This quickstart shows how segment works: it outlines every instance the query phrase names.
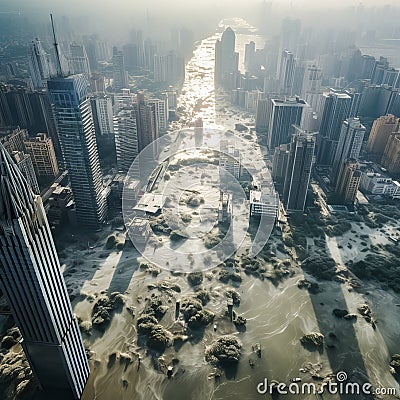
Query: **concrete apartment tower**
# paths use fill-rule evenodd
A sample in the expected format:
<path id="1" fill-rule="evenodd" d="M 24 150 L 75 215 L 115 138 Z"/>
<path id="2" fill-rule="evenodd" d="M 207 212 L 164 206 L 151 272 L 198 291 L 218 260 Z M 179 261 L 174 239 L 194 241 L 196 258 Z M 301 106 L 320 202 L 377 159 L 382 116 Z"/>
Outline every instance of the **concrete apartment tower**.
<path id="1" fill-rule="evenodd" d="M 390 115 L 382 116 L 375 120 L 370 133 L 368 140 L 368 150 L 371 157 L 379 162 L 383 155 L 388 141 L 391 134 L 398 131 L 399 123 L 399 118 L 389 114 Z"/>

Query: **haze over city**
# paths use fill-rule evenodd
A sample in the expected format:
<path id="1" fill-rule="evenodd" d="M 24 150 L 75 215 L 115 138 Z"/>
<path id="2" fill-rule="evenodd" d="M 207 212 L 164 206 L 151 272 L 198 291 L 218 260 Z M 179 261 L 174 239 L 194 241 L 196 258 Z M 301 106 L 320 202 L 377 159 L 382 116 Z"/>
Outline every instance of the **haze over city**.
<path id="1" fill-rule="evenodd" d="M 400 5 L 395 1 L 239 0 L 172 1 L 146 0 L 34 2 L 3 0 L 0 4 L 0 399 L 11 400 L 153 400 L 326 399 L 331 400 L 400 399 L 400 222 Z"/>

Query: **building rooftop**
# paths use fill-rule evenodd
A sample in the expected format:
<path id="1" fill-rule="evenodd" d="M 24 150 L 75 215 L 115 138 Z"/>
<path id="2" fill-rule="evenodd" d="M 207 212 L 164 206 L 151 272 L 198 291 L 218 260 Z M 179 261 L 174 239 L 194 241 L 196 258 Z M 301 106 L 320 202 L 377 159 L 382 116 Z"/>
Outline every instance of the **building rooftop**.
<path id="1" fill-rule="evenodd" d="M 261 189 L 263 190 L 251 190 L 250 193 L 250 203 L 258 203 L 274 205 L 274 206 L 278 207 L 278 203 L 276 193 L 270 192 L 272 191 Z"/>
<path id="2" fill-rule="evenodd" d="M 0 221 L 6 221 L 10 223 L 12 219 L 18 218 L 26 212 L 28 211 L 32 212 L 34 205 L 34 195 L 21 172 L 9 154 L 0 142 L 0 176 L 1 180 L 0 195 Z"/>
<path id="3" fill-rule="evenodd" d="M 164 204 L 164 199 L 162 194 L 159 194 L 145 193 L 139 200 L 137 204 L 134 208 L 134 210 L 138 211 L 142 211 L 147 213 L 154 214 L 161 210 Z"/>
<path id="4" fill-rule="evenodd" d="M 280 99 L 271 99 L 272 102 L 277 106 L 288 106 L 286 105 L 295 106 L 304 106 L 309 104 L 304 100 L 299 98 L 300 97 L 296 97 L 294 98 L 288 98 L 284 100 Z"/>

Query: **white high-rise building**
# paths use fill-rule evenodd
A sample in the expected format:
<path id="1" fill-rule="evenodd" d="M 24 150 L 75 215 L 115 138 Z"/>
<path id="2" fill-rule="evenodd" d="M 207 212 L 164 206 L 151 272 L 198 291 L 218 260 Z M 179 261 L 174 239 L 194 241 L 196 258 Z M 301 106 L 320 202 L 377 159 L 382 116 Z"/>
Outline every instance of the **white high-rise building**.
<path id="1" fill-rule="evenodd" d="M 49 59 L 42 46 L 40 40 L 37 38 L 30 43 L 28 53 L 28 66 L 33 85 L 36 90 L 40 90 L 46 87 L 47 80 L 50 78 L 50 72 Z"/>
<path id="2" fill-rule="evenodd" d="M 169 109 L 168 106 L 168 98 L 166 95 L 162 95 L 162 99 L 151 99 L 146 102 L 149 103 L 147 104 L 154 105 L 155 109 L 158 126 L 158 127 L 161 132 L 165 132 L 168 128 Z"/>
<path id="3" fill-rule="evenodd" d="M 120 93 L 116 94 L 114 94 L 114 115 L 116 115 L 119 111 L 120 110 L 125 107 L 131 107 L 136 100 L 136 96 L 135 95 L 131 93 L 130 89 L 122 89 Z"/>
<path id="4" fill-rule="evenodd" d="M 280 67 L 279 72 L 279 77 L 278 75 L 280 90 L 280 94 L 285 95 L 292 95 L 294 80 L 296 61 L 293 53 L 285 49 L 282 54 Z"/>
<path id="5" fill-rule="evenodd" d="M 92 109 L 93 115 L 96 134 L 98 137 L 105 138 L 110 138 L 114 135 L 113 113 L 112 100 L 110 96 L 106 95 L 98 95 L 91 98 Z"/>
<path id="6" fill-rule="evenodd" d="M 138 131 L 137 126 L 136 113 L 133 107 L 127 107 L 120 110 L 114 119 L 114 123 L 115 141 L 117 161 L 118 170 L 121 172 L 127 173 L 131 165 L 138 154 L 139 145 L 138 142 Z"/>
<path id="7" fill-rule="evenodd" d="M 85 48 L 83 44 L 71 43 L 70 46 L 70 56 L 71 54 L 70 62 L 70 66 L 71 71 L 75 74 L 86 74 L 88 78 L 90 75 L 90 69 L 88 57 Z"/>
<path id="8" fill-rule="evenodd" d="M 321 88 L 322 84 L 322 72 L 321 68 L 313 64 L 312 65 L 308 65 L 305 71 L 302 88 L 302 98 L 306 98 L 307 95 L 320 93 Z"/>

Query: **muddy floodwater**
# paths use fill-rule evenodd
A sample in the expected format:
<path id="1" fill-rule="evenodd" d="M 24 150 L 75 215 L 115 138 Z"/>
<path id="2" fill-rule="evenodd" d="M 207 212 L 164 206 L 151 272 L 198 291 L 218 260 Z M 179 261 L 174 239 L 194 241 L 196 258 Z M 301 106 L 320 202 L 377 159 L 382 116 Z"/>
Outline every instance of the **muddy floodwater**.
<path id="1" fill-rule="evenodd" d="M 177 298 L 193 292 L 184 275 L 174 275 L 164 270 L 156 277 L 138 268 L 138 254 L 134 248 L 127 246 L 122 252 L 112 252 L 103 257 L 101 248 L 78 252 L 74 255 L 82 260 L 81 272 L 66 280 L 77 279 L 80 293 L 86 299 L 74 301 L 74 311 L 83 320 L 90 320 L 93 300 L 102 293 L 121 292 L 127 300 L 122 310 L 114 313 L 110 324 L 103 333 L 93 330 L 92 336 L 84 336 L 85 344 L 91 351 L 90 363 L 92 372 L 84 394 L 83 400 L 154 400 L 249 400 L 278 398 L 287 399 L 358 399 L 374 397 L 364 396 L 325 394 L 321 397 L 313 394 L 296 395 L 290 394 L 273 397 L 268 394 L 262 395 L 257 392 L 257 385 L 266 379 L 290 384 L 296 377 L 299 382 L 320 382 L 323 377 L 342 371 L 346 373 L 349 381 L 355 382 L 368 380 L 375 387 L 395 387 L 400 394 L 398 385 L 389 370 L 390 355 L 400 352 L 400 297 L 389 291 L 384 291 L 370 284 L 358 291 L 338 282 L 320 282 L 321 291 L 313 295 L 297 286 L 298 280 L 303 277 L 301 269 L 297 267 L 297 274 L 276 285 L 269 281 L 257 279 L 242 273 L 242 282 L 225 284 L 217 279 L 217 271 L 208 271 L 202 286 L 211 294 L 207 308 L 215 314 L 216 333 L 211 323 L 195 340 L 186 341 L 178 348 L 168 347 L 163 356 L 167 364 L 174 363 L 174 374 L 171 380 L 157 366 L 137 339 L 136 322 L 148 296 L 152 295 L 148 287 L 161 282 L 175 283 L 182 289 Z M 264 40 L 255 29 L 239 18 L 222 21 L 216 32 L 199 43 L 186 67 L 186 79 L 178 105 L 182 110 L 185 124 L 201 116 L 206 127 L 233 131 L 237 122 L 251 127 L 254 123 L 254 116 L 229 106 L 225 95 L 214 91 L 214 44 L 228 24 L 237 32 L 237 50 L 241 55 L 239 64 L 243 64 L 244 44 L 251 40 L 255 41 L 258 49 L 263 46 Z M 213 369 L 205 360 L 205 349 L 217 338 L 226 334 L 234 335 L 242 343 L 242 356 L 236 369 L 227 371 L 218 380 L 211 376 Z M 225 293 L 232 285 L 239 293 L 242 301 L 234 310 L 247 319 L 246 331 L 238 331 L 225 315 L 226 301 Z M 360 316 L 355 322 L 332 316 L 333 309 L 345 309 L 357 315 L 357 306 L 368 303 L 377 319 L 376 330 Z M 310 351 L 301 345 L 300 338 L 309 332 L 321 332 L 328 342 L 323 351 Z M 254 133 L 249 131 L 245 133 L 235 133 L 243 139 L 246 134 L 247 148 L 242 150 L 247 157 L 262 159 L 262 154 Z M 175 301 L 169 297 L 168 310 L 160 323 L 172 332 L 179 330 L 175 318 Z M 349 249 L 330 239 L 327 244 L 329 253 L 339 263 L 348 256 Z M 113 354 L 130 356 L 130 363 L 124 363 L 124 357 L 109 358 Z M 275 233 L 269 240 L 272 250 L 279 237 Z M 262 347 L 261 358 L 255 353 L 254 347 L 257 343 Z M 218 193 L 210 192 L 210 202 L 217 202 Z M 244 241 L 238 252 L 245 252 L 249 242 Z M 386 395 L 375 398 L 390 399 L 397 397 Z M 84 272 L 91 269 L 89 278 Z"/>

